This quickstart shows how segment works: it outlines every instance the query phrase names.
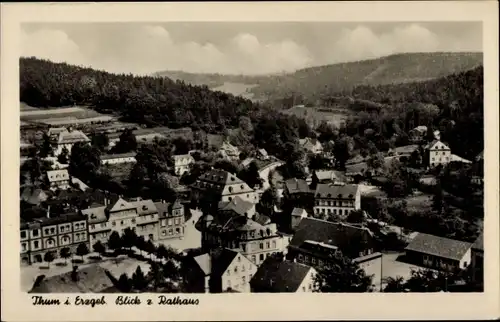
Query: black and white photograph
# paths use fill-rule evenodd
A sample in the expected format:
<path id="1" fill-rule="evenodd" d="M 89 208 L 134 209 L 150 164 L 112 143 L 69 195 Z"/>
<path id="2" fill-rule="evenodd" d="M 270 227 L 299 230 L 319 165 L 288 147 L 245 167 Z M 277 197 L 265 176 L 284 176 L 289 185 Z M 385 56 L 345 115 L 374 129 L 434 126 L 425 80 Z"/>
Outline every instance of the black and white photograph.
<path id="1" fill-rule="evenodd" d="M 101 295 L 119 293 L 130 298 L 142 294 L 183 295 L 187 303 L 198 294 L 316 293 L 483 293 L 489 280 L 485 274 L 485 73 L 484 25 L 482 21 L 369 21 L 204 21 L 20 22 L 18 42 L 19 86 L 18 108 L 19 140 L 18 238 L 19 256 L 20 289 L 37 305 L 50 304 L 50 294 L 97 293 Z"/>

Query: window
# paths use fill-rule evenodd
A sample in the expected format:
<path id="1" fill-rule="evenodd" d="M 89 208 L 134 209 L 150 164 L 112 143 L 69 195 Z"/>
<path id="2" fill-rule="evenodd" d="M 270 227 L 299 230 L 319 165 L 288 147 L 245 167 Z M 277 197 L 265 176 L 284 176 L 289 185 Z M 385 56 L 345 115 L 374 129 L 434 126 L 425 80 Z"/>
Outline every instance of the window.
<path id="1" fill-rule="evenodd" d="M 134 218 L 131 219 L 132 224 L 135 224 L 136 223 L 136 219 Z"/>
<path id="2" fill-rule="evenodd" d="M 172 235 L 173 233 L 173 229 L 169 229 L 168 231 L 168 235 Z"/>
<path id="3" fill-rule="evenodd" d="M 113 221 L 112 224 L 112 226 L 116 226 L 116 221 Z"/>
<path id="4" fill-rule="evenodd" d="M 299 260 L 302 260 L 303 259 L 303 255 L 301 254 L 298 255 Z"/>
<path id="5" fill-rule="evenodd" d="M 34 241 L 34 248 L 39 248 L 39 241 Z"/>
<path id="6" fill-rule="evenodd" d="M 243 265 L 242 268 L 242 272 L 246 271 L 245 270 L 245 265 Z"/>
<path id="7" fill-rule="evenodd" d="M 270 242 L 266 242 L 266 248 L 269 249 L 270 247 Z"/>
<path id="8" fill-rule="evenodd" d="M 256 263 L 256 255 L 252 255 L 252 262 L 255 263 Z"/>
<path id="9" fill-rule="evenodd" d="M 105 228 L 106 227 L 106 223 L 101 223 L 100 226 L 101 228 Z"/>
<path id="10" fill-rule="evenodd" d="M 229 279 L 227 282 L 229 289 L 231 286 L 231 282 Z"/>
<path id="11" fill-rule="evenodd" d="M 167 219 L 167 225 L 170 226 L 172 225 L 172 221 L 173 222 L 171 218 Z"/>
<path id="12" fill-rule="evenodd" d="M 51 234 L 55 234 L 55 228 L 50 228 L 50 232 Z"/>
<path id="13" fill-rule="evenodd" d="M 303 292 L 307 291 L 306 290 L 306 287 L 304 287 L 306 286 L 302 287 Z"/>
<path id="14" fill-rule="evenodd" d="M 40 230 L 36 229 L 32 231 L 33 237 L 35 237 L 39 236 L 39 231 Z"/>
<path id="15" fill-rule="evenodd" d="M 22 243 L 22 251 L 26 251 L 27 249 L 26 243 Z"/>
<path id="16" fill-rule="evenodd" d="M 308 263 L 309 261 L 309 256 L 305 255 L 304 254 L 304 259 L 305 263 Z"/>
<path id="17" fill-rule="evenodd" d="M 26 231 L 21 231 L 20 235 L 22 239 L 23 237 L 23 239 L 26 238 Z"/>
<path id="18" fill-rule="evenodd" d="M 464 268 L 467 267 L 467 261 L 465 261 L 463 266 Z"/>
<path id="19" fill-rule="evenodd" d="M 316 258 L 313 257 L 311 258 L 312 264 L 316 264 Z"/>
<path id="20" fill-rule="evenodd" d="M 61 233 L 64 232 L 65 228 L 65 226 L 60 226 L 60 231 Z"/>
<path id="21" fill-rule="evenodd" d="M 79 223 L 75 223 L 75 229 L 79 229 L 80 224 Z"/>
<path id="22" fill-rule="evenodd" d="M 263 261 L 264 260 L 264 256 L 265 255 L 261 254 L 259 256 L 260 261 Z"/>
<path id="23" fill-rule="evenodd" d="M 260 249 L 264 249 L 264 244 L 263 243 L 259 243 L 259 247 Z"/>
<path id="24" fill-rule="evenodd" d="M 272 242 L 272 247 L 275 248 L 276 248 L 276 242 L 274 239 Z"/>
<path id="25" fill-rule="evenodd" d="M 124 225 L 124 221 L 122 220 L 121 219 L 120 225 Z"/>
<path id="26" fill-rule="evenodd" d="M 180 228 L 176 228 L 176 234 L 180 234 Z"/>
<path id="27" fill-rule="evenodd" d="M 175 218 L 174 220 L 174 224 L 177 225 L 181 224 L 180 223 L 180 218 Z"/>
<path id="28" fill-rule="evenodd" d="M 239 255 L 237 259 L 239 263 L 240 261 L 241 263 L 241 257 Z"/>
<path id="29" fill-rule="evenodd" d="M 166 231 L 164 230 L 162 230 L 161 233 L 162 236 L 166 236 Z"/>
<path id="30" fill-rule="evenodd" d="M 244 252 L 246 252 L 246 244 L 242 243 L 241 245 L 243 253 Z"/>
<path id="31" fill-rule="evenodd" d="M 234 268 L 234 272 L 237 273 L 238 272 L 238 268 L 236 265 Z"/>
<path id="32" fill-rule="evenodd" d="M 342 209 L 339 209 L 339 215 L 342 215 L 343 213 Z"/>
<path id="33" fill-rule="evenodd" d="M 50 229 L 44 229 L 44 234 L 47 235 L 50 233 L 49 230 Z"/>

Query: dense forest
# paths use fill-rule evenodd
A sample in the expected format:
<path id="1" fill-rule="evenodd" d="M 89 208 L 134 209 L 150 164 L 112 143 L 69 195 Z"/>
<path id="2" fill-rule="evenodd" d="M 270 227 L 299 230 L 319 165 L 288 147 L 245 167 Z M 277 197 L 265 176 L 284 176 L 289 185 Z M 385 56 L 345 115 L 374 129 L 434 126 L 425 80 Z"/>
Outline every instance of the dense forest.
<path id="1" fill-rule="evenodd" d="M 211 91 L 207 86 L 193 86 L 180 81 L 175 81 L 162 77 L 139 77 L 131 75 L 117 75 L 97 70 L 32 58 L 20 58 L 20 100 L 32 106 L 39 107 L 55 107 L 73 105 L 88 105 L 103 113 L 114 113 L 120 115 L 124 121 L 129 121 L 150 126 L 164 125 L 173 128 L 197 125 L 210 132 L 215 131 L 221 131 L 227 127 L 237 127 L 240 116 L 250 114 L 260 108 L 248 100 L 224 93 Z"/>

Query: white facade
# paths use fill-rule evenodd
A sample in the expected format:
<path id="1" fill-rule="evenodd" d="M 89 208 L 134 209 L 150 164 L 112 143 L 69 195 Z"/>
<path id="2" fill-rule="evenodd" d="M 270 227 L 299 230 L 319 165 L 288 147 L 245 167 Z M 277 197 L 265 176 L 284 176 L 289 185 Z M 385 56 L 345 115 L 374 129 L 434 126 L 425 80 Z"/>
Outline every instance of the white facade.
<path id="1" fill-rule="evenodd" d="M 427 146 L 428 152 L 428 163 L 431 167 L 435 167 L 439 165 L 444 165 L 448 164 L 451 160 L 451 149 L 445 144 L 440 141 L 434 141 Z"/>

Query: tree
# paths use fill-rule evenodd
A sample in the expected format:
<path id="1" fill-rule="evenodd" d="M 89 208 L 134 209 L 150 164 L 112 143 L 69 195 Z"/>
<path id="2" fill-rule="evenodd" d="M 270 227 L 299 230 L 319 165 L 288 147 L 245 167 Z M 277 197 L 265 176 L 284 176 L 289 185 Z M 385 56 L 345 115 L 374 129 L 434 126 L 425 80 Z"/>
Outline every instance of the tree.
<path id="1" fill-rule="evenodd" d="M 137 240 L 137 236 L 136 232 L 132 229 L 130 228 L 126 228 L 124 231 L 123 236 L 122 234 L 121 239 L 123 247 L 128 248 L 130 251 L 131 247 L 132 247 L 136 245 Z"/>
<path id="2" fill-rule="evenodd" d="M 86 243 L 80 243 L 77 247 L 76 251 L 76 255 L 82 257 L 82 261 L 83 260 L 83 256 L 87 255 L 89 252 L 89 250 Z"/>
<path id="3" fill-rule="evenodd" d="M 133 284 L 132 286 L 132 282 L 126 274 L 127 273 L 123 273 L 119 278 L 117 282 L 117 288 L 121 291 L 119 292 L 128 293 L 132 290 Z"/>
<path id="4" fill-rule="evenodd" d="M 142 252 L 145 251 L 146 251 L 146 242 L 144 236 L 138 236 L 136 246 L 140 251 L 142 256 Z"/>
<path id="5" fill-rule="evenodd" d="M 360 223 L 364 222 L 365 218 L 365 215 L 363 210 L 355 210 L 350 212 L 346 220 L 347 222 L 352 223 Z"/>
<path id="6" fill-rule="evenodd" d="M 63 164 L 67 164 L 68 162 L 68 158 L 69 152 L 65 145 L 61 152 L 58 156 L 57 159 L 59 163 Z"/>
<path id="7" fill-rule="evenodd" d="M 39 152 L 41 158 L 45 158 L 53 155 L 53 150 L 51 140 L 48 134 L 44 132 L 43 137 L 43 141 L 41 146 Z"/>
<path id="8" fill-rule="evenodd" d="M 412 270 L 411 276 L 407 281 L 404 286 L 411 292 L 434 292 L 447 291 L 449 285 L 453 284 L 460 279 L 457 273 L 438 272 L 433 270 L 427 269 L 419 269 L 417 270 Z"/>
<path id="9" fill-rule="evenodd" d="M 342 170 L 345 169 L 345 165 L 347 161 L 351 157 L 352 147 L 352 139 L 349 137 L 344 137 L 342 138 L 337 140 L 335 143 L 333 152 L 339 168 Z"/>
<path id="10" fill-rule="evenodd" d="M 50 268 L 50 264 L 53 260 L 54 262 L 55 257 L 53 252 L 51 251 L 47 251 L 49 252 L 45 253 L 44 257 L 44 261 L 48 263 L 48 264 Z"/>
<path id="11" fill-rule="evenodd" d="M 443 190 L 441 186 L 441 185 L 438 184 L 435 188 L 434 194 L 432 198 L 432 207 L 438 214 L 442 214 L 444 212 L 446 205 L 444 198 Z"/>
<path id="12" fill-rule="evenodd" d="M 71 257 L 72 254 L 70 249 L 69 247 L 65 247 L 60 250 L 60 257 L 66 260 L 65 261 L 67 264 L 67 259 Z"/>
<path id="13" fill-rule="evenodd" d="M 91 144 L 101 151 L 102 152 L 106 151 L 108 147 L 109 144 L 109 140 L 108 136 L 104 133 L 93 133 L 91 136 Z"/>
<path id="14" fill-rule="evenodd" d="M 72 148 L 70 157 L 69 168 L 69 172 L 73 175 L 79 177 L 81 176 L 84 177 L 94 176 L 99 168 L 101 163 L 100 158 L 100 152 L 97 148 L 87 144 L 80 143 L 76 143 Z"/>
<path id="15" fill-rule="evenodd" d="M 241 179 L 247 183 L 250 187 L 254 188 L 254 187 L 262 185 L 262 179 L 260 176 L 259 172 L 258 167 L 255 161 L 251 162 L 247 169 L 243 169 L 238 175 Z"/>
<path id="16" fill-rule="evenodd" d="M 134 288 L 139 291 L 143 291 L 148 285 L 148 283 L 144 274 L 139 264 L 136 269 L 136 270 L 132 276 L 132 282 L 133 288 Z"/>
<path id="17" fill-rule="evenodd" d="M 383 168 L 385 164 L 385 160 L 383 155 L 379 152 L 375 153 L 377 154 L 372 154 L 368 160 L 367 161 L 367 166 L 373 170 L 377 170 Z"/>
<path id="18" fill-rule="evenodd" d="M 324 293 L 333 292 L 351 293 L 366 292 L 371 290 L 372 282 L 372 276 L 367 276 L 364 270 L 359 267 L 359 265 L 347 257 L 343 256 L 340 252 L 337 252 L 329 257 L 329 263 L 324 268 L 318 269 L 318 273 L 315 277 L 315 291 Z"/>
<path id="19" fill-rule="evenodd" d="M 93 250 L 98 253 L 102 255 L 103 254 L 104 254 L 106 250 L 105 246 L 100 242 L 102 241 L 97 241 L 93 246 Z"/>
<path id="20" fill-rule="evenodd" d="M 132 151 L 135 151 L 137 148 L 137 142 L 136 137 L 131 129 L 127 129 L 120 134 L 119 141 L 118 141 L 113 149 L 114 154 L 115 153 L 124 153 Z"/>
<path id="21" fill-rule="evenodd" d="M 386 286 L 383 291 L 383 292 L 394 293 L 401 292 L 405 292 L 405 281 L 403 277 L 399 276 L 395 277 L 397 278 L 389 277 L 387 278 L 386 282 Z"/>
<path id="22" fill-rule="evenodd" d="M 117 251 L 123 247 L 122 240 L 120 237 L 119 233 L 117 231 L 113 231 L 110 236 L 108 242 L 108 247 L 116 253 Z"/>
<path id="23" fill-rule="evenodd" d="M 145 245 L 144 249 L 148 254 L 149 252 L 150 259 L 155 252 L 156 254 L 156 247 L 152 241 L 153 240 L 149 239 L 148 240 Z"/>

